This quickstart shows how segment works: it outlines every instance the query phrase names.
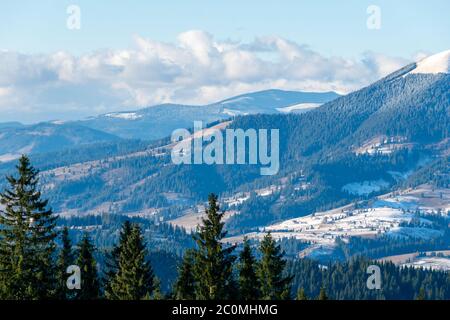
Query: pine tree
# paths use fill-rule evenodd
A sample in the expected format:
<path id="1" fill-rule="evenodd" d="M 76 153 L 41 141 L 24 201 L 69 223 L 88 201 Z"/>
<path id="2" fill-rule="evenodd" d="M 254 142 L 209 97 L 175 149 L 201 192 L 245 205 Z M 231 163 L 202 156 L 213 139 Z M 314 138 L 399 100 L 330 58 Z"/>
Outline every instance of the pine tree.
<path id="1" fill-rule="evenodd" d="M 10 176 L 6 177 L 10 187 L 0 194 L 0 203 L 4 208 L 0 210 L 0 297 L 7 299 L 48 299 L 53 297 L 55 293 L 55 266 L 53 256 L 56 248 L 55 241 L 57 234 L 55 230 L 57 216 L 53 214 L 52 210 L 47 208 L 48 200 L 41 200 L 41 193 L 38 189 L 39 178 L 37 170 L 31 166 L 29 159 L 23 155 L 19 160 L 17 167 L 18 177 Z"/>
<path id="2" fill-rule="evenodd" d="M 121 229 L 118 244 L 114 246 L 112 251 L 106 254 L 105 261 L 107 269 L 105 282 L 105 294 L 108 299 L 113 299 L 113 295 L 111 285 L 119 270 L 119 260 L 120 254 L 124 245 L 128 239 L 132 231 L 132 227 L 131 223 L 127 219 L 123 224 Z"/>
<path id="3" fill-rule="evenodd" d="M 158 277 L 155 276 L 153 280 L 153 287 L 154 285 L 152 296 L 152 300 L 162 300 L 164 299 L 164 295 L 161 290 L 161 282 Z"/>
<path id="4" fill-rule="evenodd" d="M 259 286 L 258 279 L 256 275 L 255 266 L 256 262 L 251 250 L 249 242 L 247 238 L 245 238 L 243 248 L 239 256 L 239 262 L 238 266 L 239 276 L 239 282 L 240 298 L 243 300 L 257 300 L 259 297 L 259 292 L 258 290 Z"/>
<path id="5" fill-rule="evenodd" d="M 84 234 L 82 239 L 78 246 L 78 256 L 76 260 L 76 265 L 80 267 L 81 273 L 81 290 L 76 290 L 76 298 L 80 300 L 87 300 L 98 299 L 100 295 L 100 285 L 98 277 L 97 266 L 94 256 L 95 248 L 87 234 Z"/>
<path id="6" fill-rule="evenodd" d="M 69 231 L 67 227 L 64 227 L 61 233 L 61 239 L 62 247 L 59 253 L 57 264 L 57 279 L 58 283 L 57 294 L 57 298 L 63 300 L 70 299 L 74 299 L 74 292 L 68 289 L 66 282 L 68 276 L 66 273 L 67 267 L 73 264 L 75 259 L 74 254 L 72 248 L 72 244 L 69 235 Z"/>
<path id="7" fill-rule="evenodd" d="M 194 300 L 195 296 L 195 280 L 193 274 L 194 255 L 194 251 L 190 250 L 186 250 L 185 255 L 184 253 L 183 261 L 179 269 L 179 275 L 174 287 L 174 296 L 176 300 Z"/>
<path id="8" fill-rule="evenodd" d="M 419 293 L 416 298 L 416 300 L 424 300 L 426 299 L 426 295 L 425 291 L 423 287 L 421 287 L 419 291 Z"/>
<path id="9" fill-rule="evenodd" d="M 260 243 L 260 249 L 262 256 L 257 266 L 257 274 L 259 281 L 261 298 L 265 300 L 276 300 L 289 299 L 290 293 L 290 283 L 293 277 L 283 277 L 283 273 L 286 263 L 284 259 L 279 245 L 276 244 L 276 243 L 269 232 Z"/>
<path id="10" fill-rule="evenodd" d="M 145 242 L 139 226 L 133 224 L 130 235 L 122 240 L 124 242 L 119 244 L 120 251 L 118 258 L 118 270 L 111 283 L 111 287 L 107 297 L 110 299 L 129 300 L 141 300 L 152 295 L 154 287 L 154 278 L 153 271 L 150 264 L 147 260 L 147 251 Z"/>
<path id="11" fill-rule="evenodd" d="M 297 300 L 304 301 L 308 300 L 308 298 L 305 292 L 304 288 L 299 288 L 298 292 L 297 293 Z"/>
<path id="12" fill-rule="evenodd" d="M 318 300 L 328 300 L 328 295 L 327 297 L 326 291 L 324 287 L 321 287 L 320 292 L 318 298 Z"/>
<path id="13" fill-rule="evenodd" d="M 201 300 L 212 300 L 229 299 L 235 294 L 236 288 L 236 284 L 233 278 L 233 264 L 235 257 L 231 255 L 236 246 L 225 247 L 220 241 L 227 235 L 223 229 L 224 223 L 222 222 L 223 214 L 219 212 L 218 197 L 212 193 L 209 197 L 209 206 L 206 211 L 206 218 L 202 218 L 202 224 L 198 229 L 197 234 L 193 237 L 196 241 L 197 247 L 194 266 L 195 290 L 196 299 Z"/>

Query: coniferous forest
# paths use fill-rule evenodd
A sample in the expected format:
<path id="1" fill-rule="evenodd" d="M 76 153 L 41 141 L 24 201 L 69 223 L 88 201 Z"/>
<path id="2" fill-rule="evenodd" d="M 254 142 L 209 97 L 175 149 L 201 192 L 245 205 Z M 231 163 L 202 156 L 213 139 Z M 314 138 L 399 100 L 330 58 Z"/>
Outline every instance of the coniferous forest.
<path id="1" fill-rule="evenodd" d="M 69 228 L 58 223 L 59 217 L 52 212 L 50 204 L 42 196 L 39 186 L 38 172 L 32 165 L 28 157 L 22 155 L 16 168 L 16 174 L 7 177 L 8 186 L 0 195 L 0 299 L 15 300 L 34 300 L 45 299 L 68 300 L 150 300 L 172 299 L 181 300 L 279 300 L 296 299 L 300 300 L 355 299 L 450 299 L 450 275 L 444 272 L 398 267 L 391 263 L 380 263 L 382 286 L 379 290 L 369 290 L 366 285 L 367 267 L 375 262 L 361 256 L 354 256 L 346 261 L 322 265 L 313 260 L 293 258 L 285 254 L 280 245 L 268 232 L 261 241 L 254 243 L 245 238 L 242 245 L 225 243 L 226 231 L 217 196 L 213 194 L 209 196 L 206 214 L 193 237 L 193 247 L 180 253 L 180 258 L 175 263 L 176 277 L 169 288 L 161 288 L 162 280 L 155 273 L 153 266 L 157 260 L 151 256 L 141 223 L 127 220 L 123 221 L 117 243 L 107 247 L 97 248 L 94 239 L 87 231 L 75 244 L 70 235 Z M 79 271 L 79 284 L 75 278 L 74 265 Z"/>

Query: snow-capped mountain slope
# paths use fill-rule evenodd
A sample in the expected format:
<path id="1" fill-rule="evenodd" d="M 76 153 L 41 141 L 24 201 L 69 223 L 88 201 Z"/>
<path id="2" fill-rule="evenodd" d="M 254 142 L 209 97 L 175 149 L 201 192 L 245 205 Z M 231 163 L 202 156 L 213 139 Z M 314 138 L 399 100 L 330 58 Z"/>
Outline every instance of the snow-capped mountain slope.
<path id="1" fill-rule="evenodd" d="M 450 73 L 450 50 L 447 50 L 428 57 L 416 63 L 416 68 L 409 73 L 413 74 L 431 74 L 446 73 Z"/>

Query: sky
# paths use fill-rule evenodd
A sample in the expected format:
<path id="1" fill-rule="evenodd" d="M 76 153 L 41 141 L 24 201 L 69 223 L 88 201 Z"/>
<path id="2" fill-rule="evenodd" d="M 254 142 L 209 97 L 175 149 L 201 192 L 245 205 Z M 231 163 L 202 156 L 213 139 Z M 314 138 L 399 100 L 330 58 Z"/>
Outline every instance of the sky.
<path id="1" fill-rule="evenodd" d="M 210 103 L 242 93 L 272 88 L 294 90 L 350 92 L 370 83 L 406 64 L 431 54 L 450 49 L 450 1 L 446 0 L 308 0 L 258 0 L 230 0 L 224 1 L 189 0 L 146 1 L 82 0 L 1 1 L 0 8 L 0 121 L 19 121 L 27 123 L 55 119 L 69 120 L 110 112 L 135 109 L 167 102 L 198 104 Z"/>

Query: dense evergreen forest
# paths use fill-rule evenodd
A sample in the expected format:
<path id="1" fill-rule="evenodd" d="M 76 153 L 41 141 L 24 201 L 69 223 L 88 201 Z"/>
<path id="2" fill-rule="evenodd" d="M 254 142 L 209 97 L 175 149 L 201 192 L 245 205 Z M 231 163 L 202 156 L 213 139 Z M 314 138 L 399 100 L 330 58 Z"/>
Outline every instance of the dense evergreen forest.
<path id="1" fill-rule="evenodd" d="M 260 242 L 252 243 L 246 239 L 242 245 L 222 243 L 227 233 L 216 194 L 210 194 L 205 218 L 191 239 L 184 231 L 164 225 L 156 225 L 142 218 L 130 218 L 110 216 L 58 218 L 49 207 L 48 201 L 43 199 L 38 187 L 38 171 L 32 167 L 28 158 L 24 155 L 19 162 L 16 175 L 6 177 L 9 185 L 0 195 L 0 298 L 18 300 L 41 299 L 106 299 L 117 300 L 162 299 L 181 299 L 214 300 L 238 298 L 243 300 L 320 299 L 450 299 L 450 278 L 449 273 L 408 268 L 401 268 L 389 263 L 375 262 L 359 256 L 351 258 L 351 250 L 346 253 L 350 258 L 346 262 L 323 264 L 306 259 L 298 259 L 283 253 L 283 247 L 292 249 L 301 244 L 285 240 L 278 243 L 269 233 Z M 366 287 L 367 267 L 371 264 L 377 264 L 382 272 L 382 285 L 380 290 L 370 290 Z M 190 249 L 181 250 L 171 258 L 163 253 L 169 248 L 161 244 L 169 240 L 168 234 L 183 240 Z M 81 283 L 73 288 L 67 285 L 67 267 L 76 265 L 81 269 Z M 171 265 L 174 278 L 170 285 L 162 286 L 162 281 L 155 273 L 156 269 L 164 269 L 168 272 L 163 277 L 170 277 Z M 150 239 L 154 239 L 165 234 L 157 251 L 149 250 Z M 102 231 L 116 232 L 113 243 L 103 239 Z M 80 225 L 81 219 L 85 224 L 79 233 L 72 225 Z M 364 246 L 363 240 L 354 240 L 353 247 Z M 436 225 L 444 223 L 436 217 Z"/>

